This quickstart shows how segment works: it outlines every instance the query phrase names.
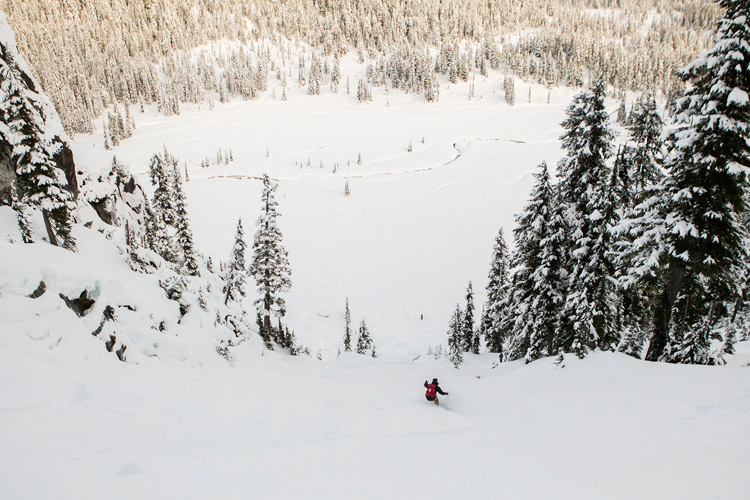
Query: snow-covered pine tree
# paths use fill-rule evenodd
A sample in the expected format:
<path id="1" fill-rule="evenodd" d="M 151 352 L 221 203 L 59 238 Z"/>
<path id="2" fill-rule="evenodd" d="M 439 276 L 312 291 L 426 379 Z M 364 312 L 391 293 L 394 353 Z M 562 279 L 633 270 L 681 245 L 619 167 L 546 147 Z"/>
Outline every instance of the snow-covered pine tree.
<path id="1" fill-rule="evenodd" d="M 334 53 L 334 60 L 333 67 L 331 73 L 331 83 L 334 88 L 334 93 L 336 93 L 339 85 L 341 76 L 340 69 L 340 63 L 338 53 Z"/>
<path id="2" fill-rule="evenodd" d="M 357 354 L 368 354 L 371 350 L 373 345 L 373 341 L 370 335 L 369 329 L 366 325 L 365 319 L 363 318 L 360 324 L 359 329 L 359 335 L 356 346 L 356 350 Z"/>
<path id="3" fill-rule="evenodd" d="M 287 349 L 294 350 L 294 343 L 297 341 L 289 335 L 288 327 L 282 324 L 281 318 L 278 319 L 278 324 L 274 332 L 275 337 L 277 342 L 281 348 Z"/>
<path id="4" fill-rule="evenodd" d="M 722 354 L 727 354 L 731 355 L 735 354 L 736 330 L 734 324 L 728 324 L 723 339 L 722 349 L 721 350 Z"/>
<path id="5" fill-rule="evenodd" d="M 480 328 L 474 329 L 472 342 L 471 351 L 474 354 L 479 354 L 481 349 L 483 336 L 481 332 Z"/>
<path id="6" fill-rule="evenodd" d="M 661 290 L 666 271 L 665 248 L 665 231 L 667 208 L 664 180 L 652 186 L 647 186 L 640 196 L 642 200 L 629 210 L 627 214 L 616 229 L 615 260 L 619 282 L 623 291 L 622 311 L 624 334 L 619 350 L 632 355 L 634 349 L 624 346 L 633 343 L 639 335 L 645 338 L 644 331 L 649 326 L 653 327 L 649 350 L 645 358 L 652 361 L 657 360 L 665 347 L 669 322 L 667 304 L 673 300 Z"/>
<path id="7" fill-rule="evenodd" d="M 486 288 L 487 300 L 481 322 L 487 348 L 490 352 L 497 353 L 501 352 L 504 334 L 502 327 L 502 321 L 505 315 L 505 311 L 503 307 L 507 293 L 507 287 L 509 279 L 509 253 L 502 228 L 500 228 L 493 249 L 492 259 Z"/>
<path id="8" fill-rule="evenodd" d="M 25 87 L 20 72 L 11 64 L 6 64 L 4 59 L 0 59 L 0 90 L 2 97 L 0 104 L 0 117 L 13 136 L 11 158 L 17 176 L 15 190 L 18 200 L 17 207 L 41 209 L 49 241 L 53 245 L 75 250 L 75 241 L 71 233 L 71 211 L 75 206 L 73 194 L 67 189 L 68 182 L 63 171 L 54 163 L 54 156 L 60 146 L 52 143 L 46 138 L 42 128 L 44 118 L 29 100 L 24 91 Z"/>
<path id="9" fill-rule="evenodd" d="M 344 348 L 345 352 L 351 352 L 351 340 L 352 342 L 351 333 L 351 316 L 349 306 L 348 297 L 346 298 L 345 313 L 345 325 L 344 344 Z"/>
<path id="10" fill-rule="evenodd" d="M 285 336 L 287 340 L 288 346 L 291 356 L 296 356 L 300 354 L 301 350 L 296 338 L 294 331 L 290 331 L 286 325 L 285 330 Z"/>
<path id="11" fill-rule="evenodd" d="M 150 205 L 146 199 L 144 208 L 145 214 L 145 238 L 147 246 L 168 262 L 176 264 L 178 261 L 178 256 L 175 250 L 175 245 L 173 240 L 162 217 L 152 209 Z"/>
<path id="12" fill-rule="evenodd" d="M 503 82 L 503 86 L 505 102 L 511 106 L 515 106 L 515 86 L 513 77 L 509 75 L 505 75 Z"/>
<path id="13" fill-rule="evenodd" d="M 463 334 L 462 329 L 463 323 L 462 312 L 459 305 L 457 305 L 449 324 L 448 334 L 449 358 L 454 367 L 458 368 L 463 361 Z"/>
<path id="14" fill-rule="evenodd" d="M 241 218 L 238 220 L 234 243 L 228 264 L 225 280 L 225 285 L 223 291 L 225 295 L 225 306 L 229 301 L 238 302 L 245 294 L 246 267 L 245 258 L 246 243 L 244 239 L 244 231 Z"/>
<path id="15" fill-rule="evenodd" d="M 159 153 L 152 156 L 149 167 L 149 173 L 152 183 L 155 187 L 151 205 L 154 214 L 166 225 L 173 225 L 175 221 L 173 177 L 171 173 L 170 163 L 171 157 L 165 147 L 163 154 Z"/>
<path id="16" fill-rule="evenodd" d="M 624 215 L 622 222 L 616 229 L 615 253 L 616 273 L 622 287 L 620 310 L 623 334 L 618 351 L 640 358 L 640 352 L 651 317 L 654 303 L 661 300 L 655 292 L 655 275 L 660 259 L 651 260 L 652 253 L 661 245 L 662 234 L 655 224 L 659 220 L 663 221 L 663 186 L 659 184 L 662 178 L 663 141 L 661 136 L 664 123 L 658 113 L 655 101 L 652 96 L 645 96 L 635 103 L 630 119 L 630 135 L 634 145 L 626 145 L 613 167 L 618 170 L 620 196 Z M 654 345 L 659 345 L 658 339 Z"/>
<path id="17" fill-rule="evenodd" d="M 462 348 L 464 352 L 473 352 L 474 336 L 474 303 L 472 282 L 469 282 L 466 292 L 466 307 L 465 312 L 462 316 Z"/>
<path id="18" fill-rule="evenodd" d="M 566 281 L 565 265 L 567 239 L 564 216 L 552 184 L 547 166 L 544 162 L 538 166 L 540 170 L 535 176 L 536 181 L 532 189 L 530 199 L 523 211 L 516 218 L 517 226 L 514 232 L 516 250 L 511 264 L 514 269 L 511 284 L 511 292 L 507 300 L 508 316 L 500 328 L 509 328 L 512 336 L 508 344 L 507 360 L 523 358 L 528 362 L 556 353 L 561 343 L 558 333 L 559 318 L 563 304 Z"/>
<path id="19" fill-rule="evenodd" d="M 630 134 L 635 146 L 630 157 L 629 178 L 634 184 L 636 194 L 635 199 L 641 199 L 640 194 L 646 187 L 657 182 L 662 176 L 661 168 L 663 143 L 661 139 L 664 123 L 658 112 L 654 97 L 649 95 L 644 97 L 637 102 L 631 115 Z"/>
<path id="20" fill-rule="evenodd" d="M 256 324 L 258 327 L 258 331 L 259 335 L 263 341 L 266 348 L 270 350 L 274 350 L 274 341 L 276 336 L 274 327 L 270 324 L 270 320 L 267 324 L 265 318 L 259 309 L 256 315 Z"/>
<path id="21" fill-rule="evenodd" d="M 627 125 L 627 113 L 626 108 L 625 101 L 626 100 L 622 99 L 618 108 L 616 118 L 616 122 L 621 125 Z"/>
<path id="22" fill-rule="evenodd" d="M 278 187 L 265 173 L 263 179 L 262 206 L 260 215 L 256 223 L 258 229 L 254 238 L 253 255 L 249 270 L 250 274 L 254 277 L 260 297 L 255 301 L 265 331 L 271 331 L 271 313 L 282 318 L 286 313 L 285 301 L 280 295 L 291 288 L 291 270 L 288 259 L 288 254 L 282 243 L 282 234 L 277 225 L 277 219 L 279 215 L 277 211 L 278 204 L 275 199 L 275 193 Z"/>
<path id="23" fill-rule="evenodd" d="M 641 358 L 641 353 L 643 346 L 643 339 L 641 330 L 631 325 L 623 327 L 623 332 L 621 340 L 618 346 L 617 351 L 639 359 Z"/>
<path id="24" fill-rule="evenodd" d="M 193 234 L 189 224 L 189 218 L 187 213 L 186 202 L 182 186 L 182 181 L 179 168 L 175 160 L 172 166 L 172 181 L 174 196 L 174 206 L 176 233 L 176 243 L 182 255 L 183 265 L 188 276 L 198 276 L 200 273 L 196 252 L 194 246 Z"/>
<path id="25" fill-rule="evenodd" d="M 30 219 L 29 220 L 28 208 L 24 203 L 20 201 L 20 196 L 19 196 L 17 183 L 14 179 L 12 183 L 11 192 L 11 206 L 16 213 L 17 221 L 21 235 L 22 241 L 25 243 L 33 243 L 33 232 Z"/>
<path id="26" fill-rule="evenodd" d="M 611 170 L 607 163 L 612 154 L 611 141 L 613 137 L 604 103 L 606 83 L 600 78 L 591 90 L 578 93 L 566 111 L 567 117 L 562 124 L 566 131 L 561 138 L 567 154 L 558 164 L 563 200 L 568 206 L 568 223 L 573 246 L 571 254 L 569 285 L 562 316 L 570 320 L 561 323 L 562 349 L 566 352 L 574 352 L 581 358 L 596 347 L 607 350 L 614 349 L 619 340 L 616 319 L 617 292 L 614 279 L 614 266 L 611 260 L 612 241 L 611 234 L 614 214 L 606 204 L 611 191 Z"/>
<path id="27" fill-rule="evenodd" d="M 666 192 L 668 203 L 666 251 L 668 263 L 665 294 L 674 295 L 674 303 L 665 303 L 671 319 L 668 345 L 662 358 L 672 362 L 706 364 L 716 362 L 710 352 L 710 337 L 727 313 L 726 305 L 739 296 L 748 257 L 748 235 L 740 220 L 746 209 L 747 176 L 750 166 L 750 100 L 747 95 L 750 90 L 750 5 L 746 0 L 719 0 L 718 4 L 726 10 L 718 23 L 715 46 L 685 67 L 680 74 L 690 85 L 684 96 L 676 101 L 676 126 L 668 138 L 665 165 L 669 171 Z"/>

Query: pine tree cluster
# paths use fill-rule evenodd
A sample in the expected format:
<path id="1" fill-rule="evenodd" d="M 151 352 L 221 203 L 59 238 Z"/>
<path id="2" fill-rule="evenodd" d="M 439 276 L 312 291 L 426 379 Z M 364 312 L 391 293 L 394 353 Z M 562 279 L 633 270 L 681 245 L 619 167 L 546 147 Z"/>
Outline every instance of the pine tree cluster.
<path id="1" fill-rule="evenodd" d="M 675 99 L 675 124 L 664 143 L 661 139 L 664 124 L 652 95 L 643 95 L 626 121 L 631 139 L 617 155 L 612 151 L 614 135 L 604 105 L 606 84 L 601 79 L 589 90 L 577 94 L 567 110 L 561 140 L 566 153 L 558 165 L 559 183 L 553 184 L 546 164 L 541 164 L 526 208 L 516 217 L 515 251 L 510 259 L 510 276 L 503 242 L 497 241 L 482 326 L 490 350 L 502 350 L 508 359 L 536 359 L 570 352 L 582 357 L 595 350 L 621 351 L 639 358 L 648 339 L 646 359 L 682 363 L 707 364 L 721 363 L 723 354 L 731 352 L 736 329 L 744 322 L 750 248 L 748 230 L 748 174 L 750 170 L 750 67 L 750 6 L 742 0 L 719 0 L 726 12 L 719 22 L 714 47 L 687 66 L 681 73 L 688 87 L 683 96 Z M 723 341 L 712 347 L 712 340 Z"/>

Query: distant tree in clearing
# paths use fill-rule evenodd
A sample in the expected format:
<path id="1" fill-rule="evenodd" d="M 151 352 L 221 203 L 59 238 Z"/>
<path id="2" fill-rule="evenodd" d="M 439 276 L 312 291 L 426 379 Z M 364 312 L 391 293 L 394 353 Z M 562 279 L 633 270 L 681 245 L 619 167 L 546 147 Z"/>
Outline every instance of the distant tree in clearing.
<path id="1" fill-rule="evenodd" d="M 373 342 L 368 328 L 366 325 L 364 318 L 360 324 L 359 331 L 359 336 L 356 347 L 356 352 L 359 354 L 368 354 L 371 350 L 373 346 Z"/>

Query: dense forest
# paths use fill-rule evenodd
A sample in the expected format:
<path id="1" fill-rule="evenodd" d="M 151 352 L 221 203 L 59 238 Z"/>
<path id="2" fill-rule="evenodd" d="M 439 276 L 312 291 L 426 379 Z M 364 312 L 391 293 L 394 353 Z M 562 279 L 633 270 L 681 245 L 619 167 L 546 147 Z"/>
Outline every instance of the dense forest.
<path id="1" fill-rule="evenodd" d="M 180 103 L 211 103 L 214 99 L 253 98 L 266 89 L 269 78 L 277 78 L 285 88 L 290 85 L 306 87 L 309 94 L 337 90 L 349 75 L 338 74 L 338 58 L 352 52 L 367 69 L 367 82 L 360 82 L 358 96 L 362 100 L 369 98 L 367 86 L 384 85 L 423 95 L 428 102 L 439 98 L 437 74 L 445 74 L 451 83 L 494 70 L 533 80 L 546 85 L 584 86 L 601 76 L 618 91 L 628 89 L 662 95 L 672 100 L 683 91 L 675 72 L 710 45 L 719 11 L 714 4 L 698 0 L 578 0 L 568 1 L 456 0 L 440 2 L 429 0 L 341 0 L 281 2 L 266 0 L 89 0 L 0 0 L 0 4 L 34 73 L 57 108 L 68 133 L 91 133 L 94 121 L 117 103 L 157 104 L 164 114 L 179 113 Z"/>

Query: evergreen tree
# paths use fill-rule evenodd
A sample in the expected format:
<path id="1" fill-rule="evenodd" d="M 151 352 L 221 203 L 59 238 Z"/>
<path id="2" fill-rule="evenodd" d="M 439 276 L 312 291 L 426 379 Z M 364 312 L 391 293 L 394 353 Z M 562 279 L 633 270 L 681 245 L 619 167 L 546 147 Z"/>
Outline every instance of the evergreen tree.
<path id="1" fill-rule="evenodd" d="M 616 122 L 621 125 L 627 125 L 627 113 L 625 104 L 625 100 L 623 99 L 618 107 L 616 119 Z"/>
<path id="2" fill-rule="evenodd" d="M 345 313 L 345 327 L 344 344 L 344 348 L 345 352 L 351 352 L 351 317 L 349 307 L 348 296 L 346 300 Z"/>
<path id="3" fill-rule="evenodd" d="M 245 289 L 246 269 L 245 256 L 246 244 L 244 240 L 244 232 L 241 219 L 239 219 L 237 225 L 235 240 L 227 267 L 227 271 L 225 281 L 226 283 L 223 291 L 225 294 L 225 306 L 229 301 L 238 302 L 245 296 Z"/>
<path id="4" fill-rule="evenodd" d="M 162 217 L 153 210 L 147 200 L 144 207 L 145 215 L 145 220 L 146 232 L 145 237 L 148 247 L 159 255 L 168 262 L 174 263 L 178 263 L 178 257 L 173 246 L 175 246 Z"/>
<path id="5" fill-rule="evenodd" d="M 631 327 L 625 327 L 620 344 L 617 349 L 618 351 L 636 358 L 640 360 L 643 344 L 643 339 L 641 335 L 641 331 L 639 329 Z"/>
<path id="6" fill-rule="evenodd" d="M 731 324 L 726 327 L 726 329 L 723 340 L 722 353 L 731 355 L 735 354 L 735 347 L 734 347 L 736 339 L 736 330 L 734 325 Z"/>
<path id="7" fill-rule="evenodd" d="M 513 106 L 515 105 L 515 87 L 514 80 L 512 76 L 506 75 L 503 81 L 503 87 L 505 100 L 508 105 Z"/>
<path id="8" fill-rule="evenodd" d="M 12 183 L 11 192 L 11 206 L 16 213 L 18 225 L 21 233 L 22 241 L 25 243 L 33 243 L 33 231 L 31 226 L 31 222 L 29 218 L 28 209 L 26 205 L 20 201 L 20 197 L 18 193 L 18 185 L 15 179 Z"/>
<path id="9" fill-rule="evenodd" d="M 633 207 L 617 228 L 618 237 L 615 248 L 615 261 L 618 272 L 619 282 L 623 290 L 623 317 L 624 337 L 618 350 L 633 355 L 633 344 L 649 326 L 654 327 L 646 359 L 654 361 L 658 359 L 666 344 L 666 335 L 669 319 L 665 307 L 670 300 L 668 295 L 662 291 L 661 285 L 665 278 L 665 231 L 667 208 L 664 180 L 652 186 L 647 186 L 641 195 L 642 200 Z"/>
<path id="10" fill-rule="evenodd" d="M 660 206 L 660 201 L 653 198 L 662 196 L 663 192 L 658 184 L 663 176 L 662 171 L 663 142 L 661 138 L 663 122 L 657 111 L 653 96 L 640 99 L 634 106 L 630 119 L 630 135 L 634 145 L 626 145 L 619 154 L 613 168 L 617 171 L 618 184 L 615 188 L 624 215 L 623 222 L 616 228 L 615 253 L 616 274 L 621 285 L 620 312 L 623 334 L 618 351 L 640 358 L 640 352 L 655 296 L 652 279 L 642 272 L 647 269 L 638 259 L 650 253 L 651 239 L 645 233 L 655 234 L 652 227 L 648 227 L 655 218 L 646 223 L 644 216 L 651 213 L 653 208 Z"/>
<path id="11" fill-rule="evenodd" d="M 289 331 L 288 327 L 285 327 L 285 337 L 287 338 L 288 344 L 290 351 L 291 356 L 298 356 L 302 350 L 299 345 L 296 338 L 294 331 Z"/>
<path id="12" fill-rule="evenodd" d="M 561 323 L 562 349 L 567 352 L 572 351 L 581 357 L 596 347 L 609 350 L 614 348 L 619 341 L 616 320 L 616 289 L 614 285 L 614 267 L 611 256 L 612 244 L 611 232 L 615 214 L 608 201 L 612 194 L 611 171 L 606 161 L 612 154 L 611 141 L 613 137 L 604 105 L 605 83 L 600 79 L 591 90 L 579 93 L 566 111 L 567 118 L 562 124 L 566 131 L 560 139 L 568 154 L 558 163 L 563 200 L 568 206 L 568 225 L 574 243 L 571 253 L 569 285 L 562 317 L 569 320 Z"/>
<path id="13" fill-rule="evenodd" d="M 275 335 L 274 327 L 270 324 L 270 320 L 267 321 L 268 317 L 263 315 L 259 309 L 256 316 L 256 323 L 258 327 L 259 336 L 263 339 L 265 347 L 270 350 L 274 350 L 274 346 L 273 342 Z"/>
<path id="14" fill-rule="evenodd" d="M 272 182 L 266 173 L 263 178 L 262 206 L 260 216 L 256 224 L 258 228 L 254 238 L 253 255 L 249 270 L 250 274 L 254 277 L 260 297 L 255 303 L 258 306 L 265 330 L 271 330 L 271 313 L 281 318 L 286 314 L 285 300 L 279 295 L 289 290 L 291 286 L 291 270 L 289 266 L 288 255 L 282 243 L 282 234 L 277 225 L 278 214 L 277 209 L 278 204 L 275 199 L 275 195 L 278 185 Z"/>
<path id="15" fill-rule="evenodd" d="M 663 358 L 673 362 L 706 364 L 715 362 L 709 351 L 709 338 L 727 313 L 726 304 L 739 297 L 748 257 L 747 234 L 740 220 L 746 209 L 747 170 L 750 166 L 750 100 L 750 32 L 747 21 L 750 16 L 750 4 L 744 0 L 720 0 L 719 4 L 727 10 L 718 22 L 715 46 L 683 69 L 681 74 L 690 85 L 684 96 L 676 102 L 676 128 L 668 138 L 665 164 L 670 173 L 666 186 L 666 198 L 669 205 L 666 220 L 666 292 L 673 301 L 666 301 L 667 318 L 671 318 L 668 345 Z"/>
<path id="16" fill-rule="evenodd" d="M 474 334 L 471 351 L 474 354 L 479 354 L 480 352 L 482 341 L 482 336 L 479 329 L 475 329 Z"/>
<path id="17" fill-rule="evenodd" d="M 337 88 L 340 81 L 341 74 L 340 73 L 340 64 L 338 54 L 334 54 L 334 59 L 333 68 L 331 72 L 331 82 L 334 87 L 334 91 L 337 92 Z"/>
<path id="18" fill-rule="evenodd" d="M 541 357 L 555 354 L 562 342 L 558 334 L 558 325 L 565 292 L 566 230 L 563 212 L 551 183 L 547 165 L 543 162 L 539 168 L 529 202 L 524 209 L 516 218 L 517 226 L 514 232 L 516 251 L 513 257 L 512 293 L 508 297 L 508 316 L 501 328 L 508 328 L 513 335 L 508 344 L 507 359 L 513 360 L 524 357 L 528 363 Z"/>
<path id="19" fill-rule="evenodd" d="M 189 218 L 187 213 L 185 197 L 182 188 L 182 182 L 179 170 L 175 162 L 172 170 L 173 178 L 174 200 L 176 231 L 176 243 L 182 254 L 183 264 L 188 275 L 197 277 L 200 273 L 196 253 L 194 247 L 193 235 L 189 225 Z"/>
<path id="20" fill-rule="evenodd" d="M 663 142 L 661 138 L 664 123 L 658 112 L 654 96 L 647 96 L 637 102 L 631 117 L 630 135 L 636 145 L 630 157 L 630 169 L 631 173 L 630 178 L 635 185 L 636 193 L 641 193 L 646 187 L 657 182 L 661 176 L 661 167 Z"/>
<path id="21" fill-rule="evenodd" d="M 469 282 L 466 293 L 466 310 L 462 317 L 462 347 L 465 352 L 473 352 L 474 336 L 474 311 L 473 288 L 471 282 Z"/>
<path id="22" fill-rule="evenodd" d="M 450 322 L 448 333 L 449 359 L 456 369 L 463 361 L 463 333 L 462 329 L 463 325 L 462 313 L 459 305 L 457 305 Z"/>
<path id="23" fill-rule="evenodd" d="M 482 340 L 485 339 L 485 347 L 487 345 L 487 341 L 486 341 L 489 337 L 488 333 L 490 329 L 491 323 L 490 317 L 486 309 L 488 304 L 484 303 L 481 310 L 479 327 L 476 332 L 476 341 L 478 345 L 477 350 L 478 352 L 481 347 Z"/>
<path id="24" fill-rule="evenodd" d="M 507 286 L 509 282 L 509 253 L 502 228 L 501 227 L 495 241 L 490 269 L 486 288 L 487 294 L 487 301 L 481 322 L 487 348 L 490 352 L 497 353 L 502 351 L 503 336 L 502 321 L 505 314 L 503 307 L 507 294 Z"/>
<path id="25" fill-rule="evenodd" d="M 152 184 L 155 188 L 151 205 L 155 215 L 166 225 L 173 225 L 175 221 L 173 176 L 171 174 L 171 168 L 172 158 L 165 148 L 163 154 L 155 154 L 151 159 L 149 167 L 149 173 Z"/>
<path id="26" fill-rule="evenodd" d="M 357 354 L 368 354 L 371 350 L 373 346 L 373 342 L 368 329 L 366 325 L 364 318 L 360 324 L 359 331 L 359 337 L 357 341 L 356 348 Z"/>
<path id="27" fill-rule="evenodd" d="M 68 182 L 63 171 L 54 163 L 54 155 L 61 145 L 52 143 L 46 136 L 42 128 L 45 118 L 24 93 L 25 84 L 19 71 L 11 65 L 3 64 L 0 70 L 0 90 L 2 97 L 0 104 L 0 117 L 12 135 L 11 160 L 15 167 L 17 177 L 15 190 L 18 201 L 16 205 L 24 210 L 28 208 L 37 208 L 41 210 L 49 241 L 53 245 L 75 250 L 75 241 L 71 233 L 71 212 L 75 206 L 73 194 L 67 188 Z M 19 223 L 26 216 L 19 213 Z M 31 235 L 24 230 L 25 237 Z"/>

